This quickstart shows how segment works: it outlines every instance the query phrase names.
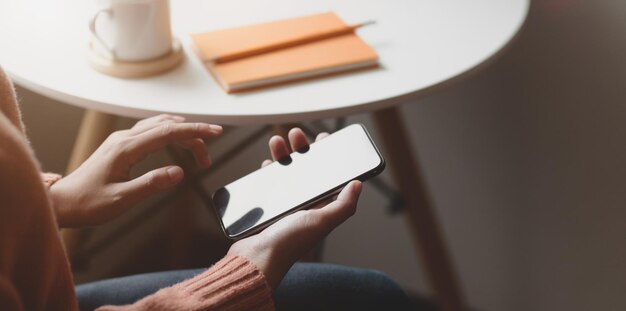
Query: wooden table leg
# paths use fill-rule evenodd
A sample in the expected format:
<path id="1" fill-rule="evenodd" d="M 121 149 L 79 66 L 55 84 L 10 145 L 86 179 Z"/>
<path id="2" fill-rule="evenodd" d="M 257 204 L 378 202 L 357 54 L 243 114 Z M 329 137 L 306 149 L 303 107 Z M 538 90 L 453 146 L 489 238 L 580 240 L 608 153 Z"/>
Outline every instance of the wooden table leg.
<path id="1" fill-rule="evenodd" d="M 66 175 L 72 172 L 77 168 L 91 155 L 108 136 L 112 133 L 116 117 L 113 115 L 91 110 L 86 110 L 83 116 L 79 130 L 67 167 Z"/>
<path id="2" fill-rule="evenodd" d="M 387 163 L 397 186 L 403 195 L 405 204 L 406 219 L 413 235 L 414 246 L 425 270 L 429 283 L 433 290 L 438 304 L 442 310 L 462 310 L 466 308 L 464 298 L 461 290 L 439 226 L 434 208 L 428 190 L 421 174 L 417 158 L 413 155 L 410 142 L 398 108 L 393 107 L 374 112 L 373 117 L 375 122 L 382 137 L 380 142 L 384 148 Z"/>
<path id="3" fill-rule="evenodd" d="M 113 130 L 115 120 L 115 116 L 108 114 L 91 110 L 86 110 L 82 119 L 78 134 L 74 144 L 67 168 L 66 175 L 71 173 L 83 163 L 97 148 Z M 67 254 L 73 269 L 81 269 L 81 259 L 76 257 L 85 236 L 85 231 L 80 229 L 63 229 L 62 234 Z"/>

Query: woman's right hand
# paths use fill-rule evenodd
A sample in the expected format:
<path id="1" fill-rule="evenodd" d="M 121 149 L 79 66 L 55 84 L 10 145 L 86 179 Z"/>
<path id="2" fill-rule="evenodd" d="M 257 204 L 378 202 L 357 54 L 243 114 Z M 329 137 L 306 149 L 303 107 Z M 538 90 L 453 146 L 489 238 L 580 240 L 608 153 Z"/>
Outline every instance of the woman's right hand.
<path id="1" fill-rule="evenodd" d="M 105 223 L 117 217 L 149 197 L 173 187 L 183 179 L 184 172 L 180 167 L 173 165 L 158 168 L 136 178 L 131 178 L 130 173 L 132 167 L 149 155 L 160 150 L 171 144 L 178 144 L 187 149 L 194 155 L 199 166 L 206 168 L 211 164 L 207 147 L 203 140 L 220 136 L 223 127 L 204 123 L 189 123 L 182 117 L 163 114 L 142 120 L 130 129 L 113 132 L 81 166 L 69 175 L 52 185 L 49 194 L 59 227 L 74 227 L 91 226 Z"/>
<path id="2" fill-rule="evenodd" d="M 256 265 L 264 274 L 271 287 L 275 289 L 292 265 L 309 251 L 320 241 L 333 230 L 356 212 L 357 202 L 362 186 L 360 181 L 352 181 L 343 189 L 334 201 L 306 210 L 302 210 L 287 216 L 270 226 L 258 234 L 240 240 L 233 244 L 229 250 L 228 255 L 244 257 Z M 279 136 L 273 136 L 269 142 L 270 149 L 274 162 L 290 154 L 285 139 Z M 291 149 L 296 150 L 306 147 L 309 143 L 301 129 L 293 128 L 288 135 Z M 323 133 L 318 136 L 316 140 L 322 139 L 329 134 Z M 272 160 L 266 160 L 262 166 L 270 164 Z"/>

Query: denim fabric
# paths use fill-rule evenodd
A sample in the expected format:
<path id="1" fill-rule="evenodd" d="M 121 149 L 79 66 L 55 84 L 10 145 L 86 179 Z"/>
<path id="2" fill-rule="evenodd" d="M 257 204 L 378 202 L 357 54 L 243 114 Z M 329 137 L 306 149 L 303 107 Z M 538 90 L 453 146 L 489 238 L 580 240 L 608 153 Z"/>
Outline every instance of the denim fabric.
<path id="1" fill-rule="evenodd" d="M 297 263 L 290 270 L 274 293 L 274 300 L 277 310 L 413 310 L 410 300 L 398 285 L 383 273 L 373 270 L 318 263 Z M 205 269 L 175 271 L 151 273 L 111 279 L 80 285 L 76 289 L 80 310 L 91 310 L 105 304 L 119 305 L 132 303 L 163 288 L 185 280 L 205 271 Z"/>

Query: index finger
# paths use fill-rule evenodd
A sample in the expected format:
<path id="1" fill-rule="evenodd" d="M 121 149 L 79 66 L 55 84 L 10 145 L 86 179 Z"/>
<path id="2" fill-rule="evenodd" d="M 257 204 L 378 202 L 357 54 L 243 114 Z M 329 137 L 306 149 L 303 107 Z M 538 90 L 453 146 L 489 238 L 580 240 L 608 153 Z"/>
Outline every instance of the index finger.
<path id="1" fill-rule="evenodd" d="M 270 139 L 268 143 L 272 159 L 275 161 L 277 161 L 286 157 L 290 154 L 289 150 L 285 141 L 282 137 L 278 135 L 273 135 Z"/>
<path id="2" fill-rule="evenodd" d="M 172 143 L 198 138 L 204 139 L 216 136 L 221 134 L 223 130 L 221 126 L 204 123 L 165 123 L 133 137 L 128 147 L 132 153 L 141 157 L 161 149 Z"/>
<path id="3" fill-rule="evenodd" d="M 165 114 L 154 116 L 149 118 L 143 119 L 137 122 L 128 132 L 132 135 L 137 135 L 142 133 L 152 128 L 159 126 L 160 124 L 168 122 L 181 123 L 186 120 L 182 117 L 173 115 Z"/>

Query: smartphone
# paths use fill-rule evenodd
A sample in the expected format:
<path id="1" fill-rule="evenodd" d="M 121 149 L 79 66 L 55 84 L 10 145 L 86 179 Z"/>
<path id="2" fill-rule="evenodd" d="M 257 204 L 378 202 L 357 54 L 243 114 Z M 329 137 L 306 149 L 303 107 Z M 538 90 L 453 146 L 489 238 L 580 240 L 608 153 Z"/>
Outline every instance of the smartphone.
<path id="1" fill-rule="evenodd" d="M 383 172 L 385 165 L 384 159 L 363 125 L 353 124 L 342 129 L 317 142 L 312 143 L 305 149 L 295 151 L 287 157 L 255 171 L 217 190 L 212 196 L 213 206 L 221 223 L 222 229 L 230 240 L 237 240 L 259 232 L 263 229 L 285 216 L 296 211 L 310 207 L 323 200 L 336 194 L 352 180 L 364 181 Z"/>

